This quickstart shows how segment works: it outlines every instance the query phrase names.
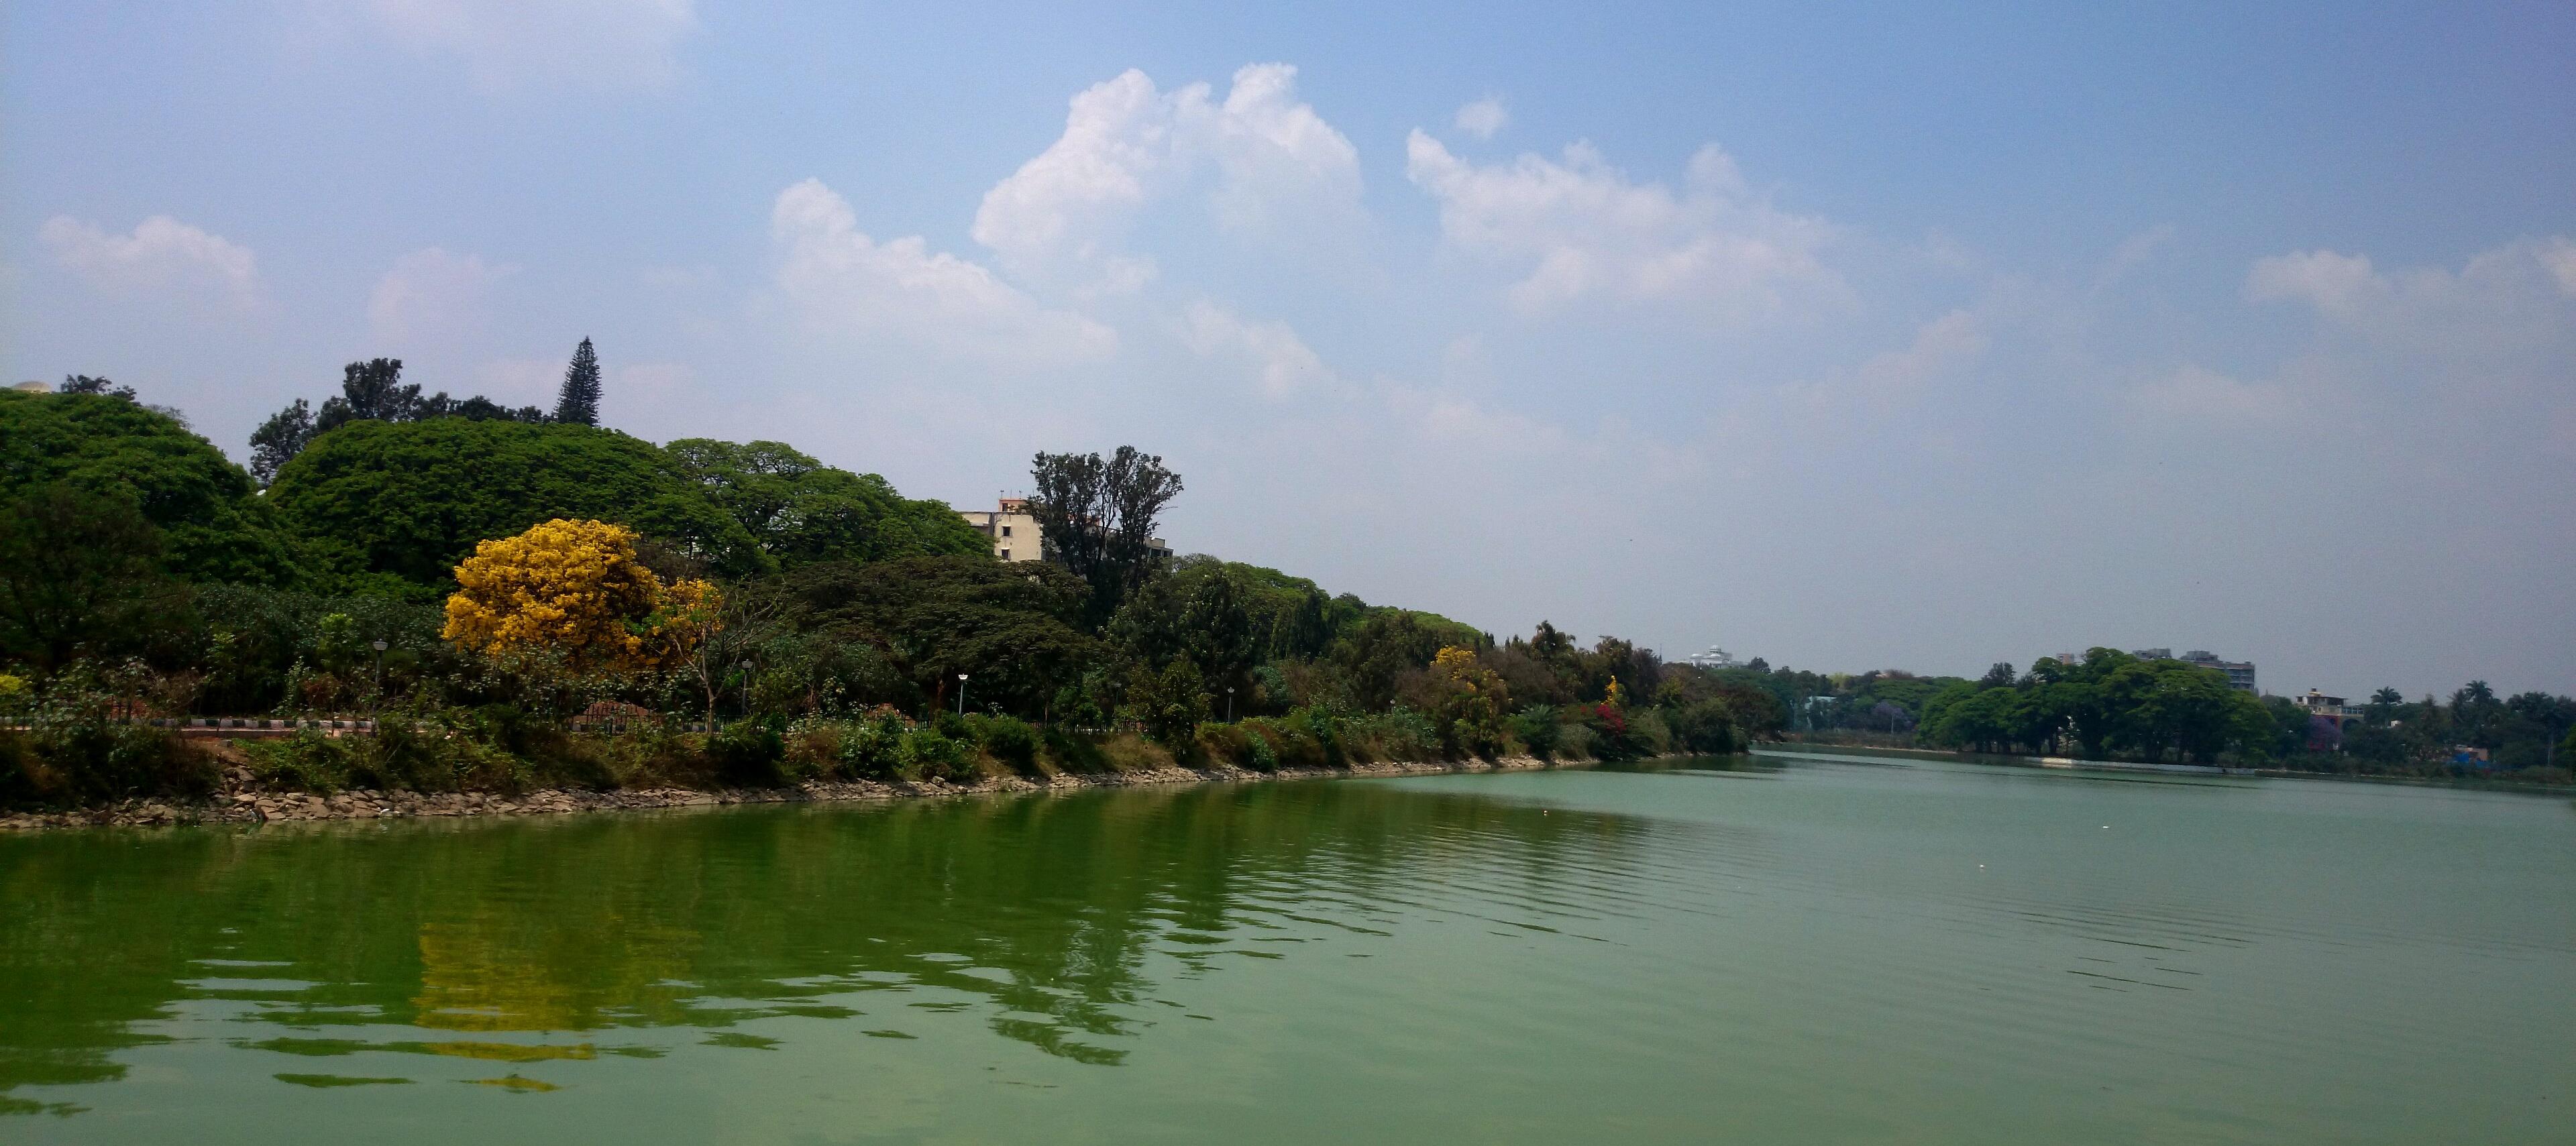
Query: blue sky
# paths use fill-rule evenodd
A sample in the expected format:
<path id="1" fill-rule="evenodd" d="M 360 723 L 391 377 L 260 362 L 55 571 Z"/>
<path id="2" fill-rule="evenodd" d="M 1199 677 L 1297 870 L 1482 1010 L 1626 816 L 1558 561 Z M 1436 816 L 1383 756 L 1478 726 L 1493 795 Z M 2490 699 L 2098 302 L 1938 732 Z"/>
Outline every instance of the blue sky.
<path id="1" fill-rule="evenodd" d="M 1167 531 L 1180 547 L 1279 566 L 1374 600 L 1437 609 L 1505 634 L 1542 619 L 1684 653 L 1712 642 L 1800 667 L 1962 672 L 2097 643 L 2207 648 L 2257 661 L 2274 691 L 2576 687 L 2576 82 L 2576 12 L 2565 5 L 1671 6 L 886 7 L 679 0 L 269 0 L 244 4 L 11 5 L 0 50 L 0 369 L 13 379 L 105 372 L 233 450 L 271 409 L 330 390 L 345 360 L 393 354 L 428 388 L 544 403 L 575 340 L 595 337 L 610 377 L 606 421 L 643 437 L 773 438 L 963 506 L 1021 486 L 1030 452 L 1132 443 L 1163 454 L 1189 481 Z"/>

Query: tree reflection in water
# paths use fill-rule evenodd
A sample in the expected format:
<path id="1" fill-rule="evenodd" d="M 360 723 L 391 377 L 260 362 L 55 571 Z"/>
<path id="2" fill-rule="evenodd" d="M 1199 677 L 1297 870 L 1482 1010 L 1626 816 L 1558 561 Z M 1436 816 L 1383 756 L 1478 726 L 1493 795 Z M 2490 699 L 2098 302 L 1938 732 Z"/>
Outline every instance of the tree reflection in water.
<path id="1" fill-rule="evenodd" d="M 1282 958 L 1296 940 L 1382 933 L 1426 912 L 1424 885 L 1504 878 L 1526 868 L 1618 868 L 1644 822 L 1370 783 L 1296 781 L 856 806 L 766 807 L 655 815 L 59 833 L 0 840 L 0 1104 L 24 1112 L 37 1104 L 7 1096 L 23 1086 L 114 1081 L 123 1074 L 115 1052 L 156 1040 L 198 999 L 288 1031 L 230 1044 L 320 1056 L 391 1049 L 515 1062 L 658 1050 L 616 1044 L 618 1028 L 724 1027 L 762 1016 L 859 1017 L 866 993 L 908 991 L 966 1000 L 931 1007 L 981 1013 L 993 1033 L 1084 1062 L 1114 1064 L 1151 1023 L 1149 966 L 1189 979 L 1243 957 Z M 365 1025 L 388 1025 L 457 1038 L 363 1037 Z"/>

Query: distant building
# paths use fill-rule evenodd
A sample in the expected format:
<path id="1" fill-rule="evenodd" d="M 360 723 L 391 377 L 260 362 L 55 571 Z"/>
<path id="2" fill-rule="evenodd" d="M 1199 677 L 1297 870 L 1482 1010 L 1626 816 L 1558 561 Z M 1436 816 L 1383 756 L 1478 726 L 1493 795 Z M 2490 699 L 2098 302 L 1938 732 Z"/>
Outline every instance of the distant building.
<path id="1" fill-rule="evenodd" d="M 52 386 L 42 381 L 28 380 L 17 384 L 11 388 L 17 392 L 37 394 L 48 394 L 52 392 Z"/>
<path id="2" fill-rule="evenodd" d="M 1689 664 L 1702 669 L 1719 669 L 1743 667 L 1739 661 L 1720 647 L 1713 645 L 1703 652 L 1691 655 L 1686 659 Z"/>
<path id="3" fill-rule="evenodd" d="M 991 540 L 994 557 L 1004 561 L 1031 561 L 1044 559 L 1044 551 L 1041 531 L 1024 498 L 1000 498 L 994 511 L 961 511 L 961 517 Z"/>
<path id="4" fill-rule="evenodd" d="M 1046 557 L 1042 532 L 1036 519 L 1029 509 L 1027 498 L 999 498 L 995 511 L 960 511 L 963 520 L 990 538 L 994 557 L 1003 561 L 1037 561 Z M 1148 548 L 1157 555 L 1168 559 L 1173 553 L 1162 538 L 1149 538 Z"/>
<path id="5" fill-rule="evenodd" d="M 2159 648 L 2133 650 L 2132 655 L 2146 660 L 2177 659 L 2189 664 L 2219 671 L 2225 674 L 2232 688 L 2249 693 L 2259 693 L 2256 681 L 2256 665 L 2252 662 L 2227 661 L 2206 650 L 2190 650 L 2176 657 L 2170 648 Z"/>
<path id="6" fill-rule="evenodd" d="M 2289 698 L 2292 702 L 2308 712 L 2312 717 L 2330 719 L 2340 728 L 2362 720 L 2363 710 L 2347 705 L 2345 697 L 2326 695 L 2312 688 L 2306 695 L 2294 695 Z"/>

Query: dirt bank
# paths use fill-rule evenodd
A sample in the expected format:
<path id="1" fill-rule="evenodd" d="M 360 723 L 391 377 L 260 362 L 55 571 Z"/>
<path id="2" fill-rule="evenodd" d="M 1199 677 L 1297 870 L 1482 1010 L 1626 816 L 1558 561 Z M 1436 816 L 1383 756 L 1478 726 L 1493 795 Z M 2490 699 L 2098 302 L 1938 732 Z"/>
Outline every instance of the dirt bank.
<path id="1" fill-rule="evenodd" d="M 0 814 L 0 830 L 335 820 L 532 815 L 755 803 L 879 801 L 987 793 L 1050 791 L 1119 786 L 1259 781 L 1283 779 L 1373 777 L 1542 769 L 1553 765 L 1531 757 L 1518 757 L 1489 762 L 1357 764 L 1344 769 L 1286 769 L 1264 773 L 1228 767 L 1154 769 L 1041 777 L 1005 776 L 965 785 L 933 780 L 914 782 L 813 782 L 790 788 L 705 790 L 669 788 L 605 791 L 546 789 L 516 795 L 352 790 L 330 795 L 255 790 L 246 769 L 226 769 L 226 790 L 209 801 L 135 800 L 78 811 Z"/>

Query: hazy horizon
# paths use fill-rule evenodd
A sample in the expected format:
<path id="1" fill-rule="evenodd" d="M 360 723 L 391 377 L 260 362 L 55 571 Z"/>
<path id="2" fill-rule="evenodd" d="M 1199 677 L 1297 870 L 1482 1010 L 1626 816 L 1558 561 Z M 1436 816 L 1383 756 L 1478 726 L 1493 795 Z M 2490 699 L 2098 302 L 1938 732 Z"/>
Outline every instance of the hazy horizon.
<path id="1" fill-rule="evenodd" d="M 1800 669 L 1964 674 L 2091 645 L 2201 649 L 2255 662 L 2269 692 L 2576 689 L 2576 9 L 2208 5 L 2131 14 L 1998 5 L 1936 15 L 1905 8 L 1452 6 L 1417 14 L 1361 6 L 830 11 L 718 0 L 250 0 L 192 5 L 12 7 L 0 21 L 0 382 L 105 374 L 170 407 L 238 459 L 253 426 L 288 401 L 332 393 L 347 360 L 392 355 L 423 388 L 549 405 L 574 342 L 593 337 L 608 375 L 602 423 L 648 438 L 773 439 L 965 509 L 1025 486 L 1032 452 L 1140 446 L 1186 478 L 1163 532 L 1178 549 L 1274 566 L 1371 601 L 1434 610 L 1506 636 L 1536 624 L 1629 637 L 1676 660 L 1710 644 Z"/>

